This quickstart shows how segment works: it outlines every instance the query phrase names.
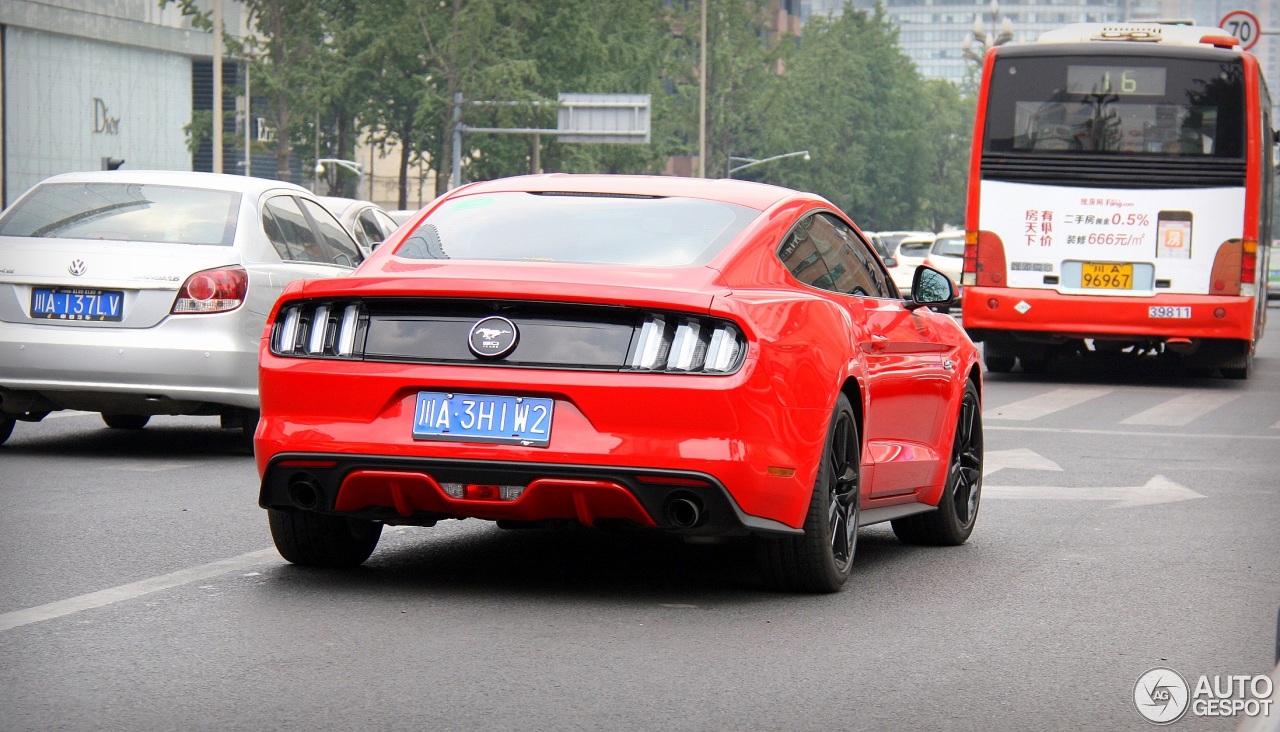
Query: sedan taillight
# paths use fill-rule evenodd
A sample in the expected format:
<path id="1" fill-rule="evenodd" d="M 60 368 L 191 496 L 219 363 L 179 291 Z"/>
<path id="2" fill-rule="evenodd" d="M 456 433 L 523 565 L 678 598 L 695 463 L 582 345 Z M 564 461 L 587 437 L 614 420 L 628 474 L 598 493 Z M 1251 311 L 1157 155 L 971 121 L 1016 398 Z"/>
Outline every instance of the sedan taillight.
<path id="1" fill-rule="evenodd" d="M 286 305 L 280 309 L 272 331 L 270 349 L 274 355 L 322 358 L 358 359 L 363 357 L 364 338 L 368 325 L 368 317 L 364 305 L 359 302 L 326 302 L 322 301 Z"/>
<path id="2" fill-rule="evenodd" d="M 205 314 L 231 311 L 241 306 L 245 299 L 248 287 L 248 272 L 242 267 L 237 265 L 201 271 L 189 276 L 180 289 L 171 310 L 172 314 Z"/>
<path id="3" fill-rule="evenodd" d="M 638 339 L 628 360 L 629 370 L 684 373 L 723 374 L 736 370 L 746 354 L 746 341 L 740 330 L 731 323 L 707 318 L 666 314 L 649 314 L 644 318 Z"/>

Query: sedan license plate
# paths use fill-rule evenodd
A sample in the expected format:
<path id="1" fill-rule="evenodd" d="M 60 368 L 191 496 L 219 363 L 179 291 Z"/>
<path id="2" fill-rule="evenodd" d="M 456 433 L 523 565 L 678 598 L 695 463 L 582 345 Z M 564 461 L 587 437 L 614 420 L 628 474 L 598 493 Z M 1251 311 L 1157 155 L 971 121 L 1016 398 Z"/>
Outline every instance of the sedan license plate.
<path id="1" fill-rule="evenodd" d="M 532 446 L 548 446 L 554 402 L 548 398 L 431 392 L 424 391 L 417 394 L 412 433 L 414 439 L 494 442 Z"/>
<path id="2" fill-rule="evenodd" d="M 1160 318 L 1187 319 L 1191 318 L 1191 306 L 1149 306 L 1149 318 Z"/>
<path id="3" fill-rule="evenodd" d="M 1082 267 L 1082 275 L 1081 284 L 1083 288 L 1096 289 L 1132 289 L 1133 277 L 1133 265 L 1129 263 L 1101 263 L 1083 262 Z"/>
<path id="4" fill-rule="evenodd" d="M 87 321 L 121 321 L 123 317 L 123 292 L 115 290 L 102 290 L 78 288 L 32 288 L 30 314 L 32 318 Z"/>

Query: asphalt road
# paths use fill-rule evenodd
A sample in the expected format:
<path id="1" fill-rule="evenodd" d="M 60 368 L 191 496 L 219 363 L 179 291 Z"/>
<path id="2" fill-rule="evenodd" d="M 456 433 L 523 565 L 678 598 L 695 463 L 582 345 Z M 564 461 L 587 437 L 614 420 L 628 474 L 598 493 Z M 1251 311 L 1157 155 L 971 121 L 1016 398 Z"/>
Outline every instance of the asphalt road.
<path id="1" fill-rule="evenodd" d="M 1186 378 L 1156 362 L 1075 363 L 1035 378 L 1018 373 L 988 377 L 985 395 L 987 467 L 979 524 L 968 545 L 945 549 L 907 548 L 885 526 L 863 529 L 852 582 L 837 596 L 795 596 L 764 591 L 742 547 L 688 545 L 644 533 L 571 530 L 505 532 L 478 520 L 389 530 L 368 565 L 352 571 L 305 570 L 287 565 L 273 551 L 250 457 L 209 418 L 159 418 L 139 434 L 108 430 L 96 415 L 73 414 L 19 426 L 0 452 L 0 729 L 813 730 L 1150 730 L 1133 705 L 1134 683 L 1151 667 L 1168 667 L 1187 679 L 1271 671 L 1280 587 L 1280 339 L 1272 333 L 1248 382 Z M 1232 730 L 1239 720 L 1187 715 L 1175 728 Z"/>

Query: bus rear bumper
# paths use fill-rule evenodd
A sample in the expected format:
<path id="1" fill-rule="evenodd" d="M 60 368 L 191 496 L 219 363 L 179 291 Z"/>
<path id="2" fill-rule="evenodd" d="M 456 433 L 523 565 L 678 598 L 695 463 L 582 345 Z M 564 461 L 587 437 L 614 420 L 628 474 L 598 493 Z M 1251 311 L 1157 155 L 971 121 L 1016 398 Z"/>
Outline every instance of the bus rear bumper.
<path id="1" fill-rule="evenodd" d="M 1141 342 L 1159 342 L 1208 339 L 1253 342 L 1257 300 L 1251 297 L 1159 294 L 1149 297 L 1066 295 L 1050 290 L 972 286 L 965 289 L 962 308 L 964 326 L 973 340 L 1018 340 L 1047 342 L 1086 339 Z"/>

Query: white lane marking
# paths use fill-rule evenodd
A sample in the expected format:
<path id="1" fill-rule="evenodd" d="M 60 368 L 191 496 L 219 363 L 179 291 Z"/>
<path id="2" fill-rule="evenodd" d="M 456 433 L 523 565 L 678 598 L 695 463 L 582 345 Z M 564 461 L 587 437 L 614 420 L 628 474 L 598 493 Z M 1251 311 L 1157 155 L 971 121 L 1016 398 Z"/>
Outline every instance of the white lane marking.
<path id="1" fill-rule="evenodd" d="M 135 461 L 109 466 L 111 469 L 129 472 L 159 472 L 184 469 L 195 467 L 197 463 L 187 462 L 164 462 L 152 463 L 141 461 Z"/>
<path id="2" fill-rule="evenodd" d="M 1022 448 L 1008 450 L 988 451 L 984 455 L 983 468 L 984 477 L 1006 468 L 1012 468 L 1028 470 L 1056 471 L 1060 472 L 1064 469 L 1053 461 L 1029 449 Z"/>
<path id="3" fill-rule="evenodd" d="M 1280 441 L 1280 435 L 1246 434 L 1234 433 L 1195 433 L 1161 432 L 1130 430 L 1105 430 L 1093 429 L 983 425 L 986 432 L 999 431 L 1026 433 L 1032 432 L 1050 434 L 1071 434 L 1105 436 L 1149 437 L 1163 438 L 1222 439 L 1236 441 L 1247 440 Z"/>
<path id="4" fill-rule="evenodd" d="M 1157 474 L 1144 485 L 1112 487 L 1104 486 L 1091 486 L 1074 488 L 1043 486 L 982 486 L 983 499 L 1079 500 L 1118 501 L 1110 508 L 1121 508 L 1183 501 L 1201 498 L 1206 496 Z"/>
<path id="5" fill-rule="evenodd" d="M 1005 405 L 984 410 L 983 416 L 987 419 L 994 419 L 1027 421 L 1037 419 L 1112 393 L 1114 389 L 1078 387 L 1064 387 Z"/>
<path id="6" fill-rule="evenodd" d="M 1159 426 L 1184 426 L 1194 420 L 1239 398 L 1240 395 L 1209 392 L 1193 392 L 1178 396 L 1120 421 L 1120 424 Z"/>
<path id="7" fill-rule="evenodd" d="M 279 558 L 276 548 L 268 548 L 150 578 L 26 609 L 0 614 L 0 632 L 26 625 L 66 616 L 83 611 L 117 603 L 152 593 L 254 566 Z"/>

